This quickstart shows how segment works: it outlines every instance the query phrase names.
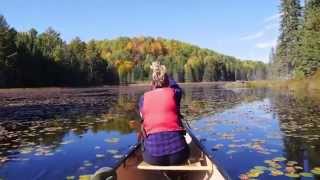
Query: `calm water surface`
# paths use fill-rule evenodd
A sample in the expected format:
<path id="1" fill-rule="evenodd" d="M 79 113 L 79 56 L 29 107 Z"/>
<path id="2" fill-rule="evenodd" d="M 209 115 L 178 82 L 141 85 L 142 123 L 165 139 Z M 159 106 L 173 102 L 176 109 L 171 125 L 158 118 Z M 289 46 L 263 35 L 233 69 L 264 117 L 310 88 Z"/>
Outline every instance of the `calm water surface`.
<path id="1" fill-rule="evenodd" d="M 114 165 L 136 142 L 136 134 L 135 129 L 130 127 L 129 120 L 139 120 L 137 113 L 137 103 L 139 96 L 150 88 L 142 86 L 132 87 L 109 87 L 70 89 L 42 89 L 0 90 L 0 179 L 64 179 L 73 177 L 77 179 L 80 175 L 91 174 L 101 167 Z M 209 151 L 230 175 L 234 179 L 238 179 L 241 174 L 246 174 L 261 179 L 290 179 L 285 175 L 296 176 L 302 172 L 300 179 L 316 179 L 315 174 L 310 174 L 311 169 L 316 174 L 315 168 L 320 166 L 320 96 L 318 91 L 307 95 L 288 92 L 274 92 L 264 89 L 237 89 L 227 90 L 213 84 L 184 85 L 184 96 L 182 102 L 182 113 L 189 122 L 194 132 Z M 286 174 L 287 170 L 291 171 L 289 167 L 294 167 L 296 173 Z"/>

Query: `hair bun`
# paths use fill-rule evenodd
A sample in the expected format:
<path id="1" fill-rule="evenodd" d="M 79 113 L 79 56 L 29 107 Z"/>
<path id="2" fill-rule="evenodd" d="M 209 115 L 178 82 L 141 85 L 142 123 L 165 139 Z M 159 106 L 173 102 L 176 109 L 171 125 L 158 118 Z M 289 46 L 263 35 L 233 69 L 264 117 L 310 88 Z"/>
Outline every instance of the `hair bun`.
<path id="1" fill-rule="evenodd" d="M 166 80 L 166 68 L 163 64 L 162 66 L 159 61 L 155 61 L 154 63 L 153 61 L 150 67 L 153 70 L 152 75 L 152 79 L 154 85 L 155 83 L 156 87 L 160 87 L 167 83 Z"/>

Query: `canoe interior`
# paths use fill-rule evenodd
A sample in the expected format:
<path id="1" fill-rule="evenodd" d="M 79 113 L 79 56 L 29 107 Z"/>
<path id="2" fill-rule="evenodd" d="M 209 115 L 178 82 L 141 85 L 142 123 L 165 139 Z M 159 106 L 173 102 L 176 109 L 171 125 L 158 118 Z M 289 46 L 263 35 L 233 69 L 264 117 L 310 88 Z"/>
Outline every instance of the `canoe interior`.
<path id="1" fill-rule="evenodd" d="M 186 139 L 189 145 L 190 151 L 190 156 L 186 164 L 175 166 L 153 166 L 148 164 L 143 161 L 142 154 L 140 148 L 136 148 L 136 150 L 118 167 L 116 171 L 117 175 L 117 179 L 122 180 L 148 180 L 153 179 L 162 180 L 166 180 L 169 178 L 166 175 L 173 179 L 198 180 L 209 180 L 213 179 L 217 180 L 224 179 L 224 178 L 219 171 L 215 165 L 211 161 L 192 140 L 190 136 L 187 133 Z"/>

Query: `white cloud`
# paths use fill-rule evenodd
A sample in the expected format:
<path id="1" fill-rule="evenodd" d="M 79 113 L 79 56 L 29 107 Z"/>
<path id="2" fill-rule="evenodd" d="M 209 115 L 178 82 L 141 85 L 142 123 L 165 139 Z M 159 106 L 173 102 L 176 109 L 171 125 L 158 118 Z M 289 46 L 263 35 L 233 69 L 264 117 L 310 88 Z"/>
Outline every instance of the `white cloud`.
<path id="1" fill-rule="evenodd" d="M 281 16 L 279 15 L 281 14 L 278 14 L 268 17 L 264 20 L 264 24 L 265 24 L 263 28 L 259 31 L 255 33 L 244 36 L 239 39 L 242 40 L 253 40 L 258 39 L 262 37 L 267 35 L 270 30 L 273 30 L 277 28 L 278 26 L 278 22 L 273 21 Z"/>
<path id="2" fill-rule="evenodd" d="M 261 37 L 266 33 L 262 30 L 263 31 L 256 32 L 258 33 L 248 35 L 240 38 L 242 40 L 250 40 L 257 39 Z"/>
<path id="3" fill-rule="evenodd" d="M 277 41 L 275 38 L 274 40 L 263 42 L 257 43 L 256 46 L 257 48 L 262 49 L 268 49 L 272 47 L 276 47 L 275 46 L 277 42 Z"/>
<path id="4" fill-rule="evenodd" d="M 267 55 L 264 54 L 266 53 L 260 54 L 262 53 L 257 53 L 254 49 L 253 51 L 248 53 L 248 55 L 244 56 L 240 56 L 238 57 L 242 60 L 252 60 L 261 61 L 265 63 L 268 63 L 269 59 L 269 56 Z"/>
<path id="5" fill-rule="evenodd" d="M 264 19 L 265 24 L 266 23 L 275 21 L 280 19 L 280 18 L 282 14 L 280 13 L 276 13 L 278 14 L 275 14 Z"/>
<path id="6" fill-rule="evenodd" d="M 272 24 L 267 24 L 264 28 L 264 29 L 269 30 L 273 29 L 278 28 L 278 23 L 270 23 Z"/>

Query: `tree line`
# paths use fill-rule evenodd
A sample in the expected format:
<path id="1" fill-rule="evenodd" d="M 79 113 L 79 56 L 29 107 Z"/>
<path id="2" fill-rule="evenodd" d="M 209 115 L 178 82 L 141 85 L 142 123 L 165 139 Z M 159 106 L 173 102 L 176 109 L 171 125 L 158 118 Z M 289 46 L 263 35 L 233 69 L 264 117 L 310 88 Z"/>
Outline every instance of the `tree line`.
<path id="1" fill-rule="evenodd" d="M 81 86 L 110 84 L 131 83 L 135 83 L 148 80 L 150 76 L 150 63 L 157 60 L 166 65 L 169 73 L 179 82 L 223 81 L 265 79 L 267 70 L 265 63 L 247 60 L 242 61 L 234 57 L 223 55 L 208 49 L 200 48 L 196 46 L 178 41 L 161 38 L 143 37 L 121 37 L 111 40 L 91 40 L 87 42 L 83 41 L 78 37 L 74 38 L 68 43 L 61 38 L 59 33 L 50 27 L 44 32 L 40 33 L 33 28 L 26 32 L 18 32 L 7 24 L 4 16 L 0 16 L 0 87 L 24 87 L 47 86 Z"/>
<path id="2" fill-rule="evenodd" d="M 298 78 L 311 76 L 319 69 L 320 65 L 320 0 L 305 0 L 304 7 L 302 7 L 299 0 L 281 0 L 280 11 L 281 15 L 280 34 L 276 49 L 271 49 L 270 64 L 270 73 L 272 78 L 289 78 L 298 77 Z"/>

